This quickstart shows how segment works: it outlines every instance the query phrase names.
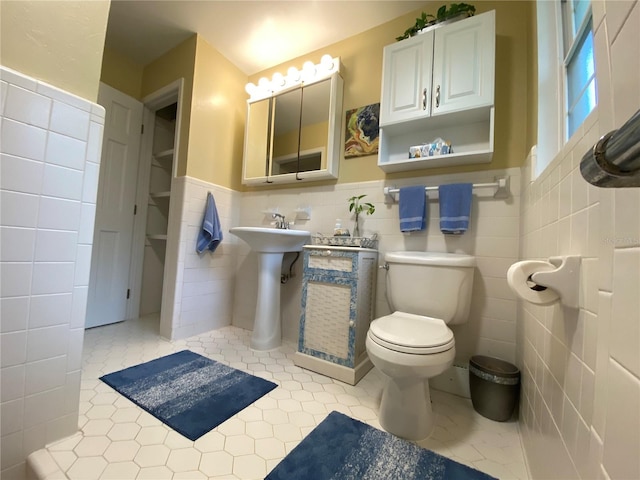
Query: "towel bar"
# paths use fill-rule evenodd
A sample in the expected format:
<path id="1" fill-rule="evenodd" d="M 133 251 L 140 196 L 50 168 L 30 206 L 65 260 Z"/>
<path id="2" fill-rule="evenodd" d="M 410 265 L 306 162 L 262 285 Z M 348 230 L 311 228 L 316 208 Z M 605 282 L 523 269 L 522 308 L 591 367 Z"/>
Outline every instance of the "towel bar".
<path id="1" fill-rule="evenodd" d="M 509 177 L 495 178 L 495 182 L 473 184 L 473 189 L 484 188 L 495 188 L 494 198 L 499 199 L 503 199 L 508 198 L 510 194 L 509 187 Z M 385 196 L 385 204 L 393 203 L 397 202 L 396 194 L 398 194 L 400 190 L 399 188 L 391 187 L 384 187 L 383 192 Z M 429 186 L 425 187 L 425 191 L 437 191 L 439 186 Z"/>

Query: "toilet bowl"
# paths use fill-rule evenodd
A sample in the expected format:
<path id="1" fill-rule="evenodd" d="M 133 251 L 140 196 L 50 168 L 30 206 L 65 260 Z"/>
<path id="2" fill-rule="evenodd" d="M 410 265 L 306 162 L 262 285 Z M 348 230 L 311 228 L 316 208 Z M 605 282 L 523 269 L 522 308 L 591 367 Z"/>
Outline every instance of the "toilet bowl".
<path id="1" fill-rule="evenodd" d="M 434 421 L 431 405 L 428 379 L 440 374 L 452 365 L 455 357 L 455 339 L 448 323 L 463 323 L 468 316 L 475 259 L 467 255 L 435 254 L 420 252 L 396 252 L 385 255 L 385 262 L 388 267 L 387 296 L 393 309 L 398 308 L 394 313 L 376 319 L 371 323 L 366 340 L 366 347 L 370 360 L 385 375 L 385 384 L 382 395 L 379 413 L 379 420 L 382 427 L 393 435 L 412 440 L 420 440 L 429 436 L 433 429 Z M 430 311 L 438 315 L 429 315 Z"/>

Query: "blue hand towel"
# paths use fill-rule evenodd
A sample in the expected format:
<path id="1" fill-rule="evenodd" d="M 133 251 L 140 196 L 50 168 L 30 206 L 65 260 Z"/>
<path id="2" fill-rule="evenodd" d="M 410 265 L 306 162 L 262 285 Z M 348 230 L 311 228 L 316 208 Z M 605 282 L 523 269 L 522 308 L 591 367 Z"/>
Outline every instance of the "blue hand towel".
<path id="1" fill-rule="evenodd" d="M 197 253 L 201 253 L 206 249 L 210 250 L 213 253 L 223 238 L 222 230 L 220 227 L 220 223 L 213 195 L 209 191 L 207 198 L 206 208 L 202 224 L 202 227 L 198 235 L 196 249 Z"/>
<path id="2" fill-rule="evenodd" d="M 468 228 L 470 215 L 472 196 L 472 184 L 468 183 L 462 184 L 452 184 L 439 186 L 440 222 L 440 228 L 443 234 L 463 234 Z"/>
<path id="3" fill-rule="evenodd" d="M 408 232 L 424 230 L 426 219 L 426 195 L 425 186 L 413 186 L 409 187 L 404 187 L 400 188 L 399 197 L 399 208 L 400 228 L 401 232 Z"/>

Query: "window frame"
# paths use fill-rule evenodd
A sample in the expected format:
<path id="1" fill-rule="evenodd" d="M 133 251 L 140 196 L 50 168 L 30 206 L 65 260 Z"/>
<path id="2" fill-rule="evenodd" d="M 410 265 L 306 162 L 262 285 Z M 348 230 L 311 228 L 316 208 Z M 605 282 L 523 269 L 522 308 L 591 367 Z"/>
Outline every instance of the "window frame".
<path id="1" fill-rule="evenodd" d="M 596 74 L 594 65 L 593 73 L 575 96 L 575 102 L 570 106 L 571 96 L 569 90 L 570 85 L 569 70 L 571 63 L 579 58 L 580 54 L 589 34 L 591 34 L 591 41 L 593 45 L 593 25 L 591 4 L 591 0 L 589 0 L 583 17 L 579 25 L 576 26 L 573 6 L 575 0 L 560 0 L 561 8 L 560 13 L 564 54 L 563 65 L 564 95 L 564 111 L 563 109 L 564 126 L 563 137 L 566 144 L 589 114 L 594 109 L 597 104 L 597 96 L 594 106 L 581 121 L 572 131 L 570 124 L 570 115 L 579 104 L 584 95 L 590 87 L 592 81 L 596 83 Z"/>
<path id="2" fill-rule="evenodd" d="M 537 0 L 536 5 L 537 24 L 538 68 L 538 128 L 536 152 L 531 171 L 532 180 L 540 176 L 568 142 L 592 111 L 597 108 L 597 95 L 595 105 L 570 136 L 569 123 L 569 88 L 568 67 L 570 62 L 578 56 L 583 42 L 590 31 L 593 37 L 593 16 L 590 0 L 585 14 L 577 28 L 574 25 L 573 0 Z M 597 92 L 597 73 L 594 61 L 593 76 L 589 78 L 584 88 L 588 89 L 592 79 Z M 571 44 L 567 48 L 567 32 L 571 38 Z M 586 93 L 583 89 L 579 94 Z M 575 97 L 580 99 L 581 95 Z M 564 11 L 568 13 L 568 18 Z"/>

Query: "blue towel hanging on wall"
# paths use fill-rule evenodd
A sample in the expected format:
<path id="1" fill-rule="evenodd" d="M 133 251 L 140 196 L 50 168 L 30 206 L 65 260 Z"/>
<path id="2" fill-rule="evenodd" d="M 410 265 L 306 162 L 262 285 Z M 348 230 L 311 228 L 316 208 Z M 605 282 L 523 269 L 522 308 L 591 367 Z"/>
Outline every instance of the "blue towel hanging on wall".
<path id="1" fill-rule="evenodd" d="M 426 223 L 426 197 L 425 185 L 419 186 L 402 187 L 399 191 L 399 208 L 400 228 L 401 232 L 408 232 L 424 230 Z"/>
<path id="2" fill-rule="evenodd" d="M 223 239 L 223 236 L 218 214 L 213 196 L 210 192 L 208 192 L 205 212 L 202 224 L 202 227 L 198 235 L 196 249 L 197 253 L 201 253 L 207 249 L 213 252 Z"/>
<path id="3" fill-rule="evenodd" d="M 462 184 L 452 184 L 439 186 L 440 224 L 441 231 L 445 234 L 462 234 L 467 231 L 469 225 L 472 196 L 472 183 L 464 183 Z"/>

